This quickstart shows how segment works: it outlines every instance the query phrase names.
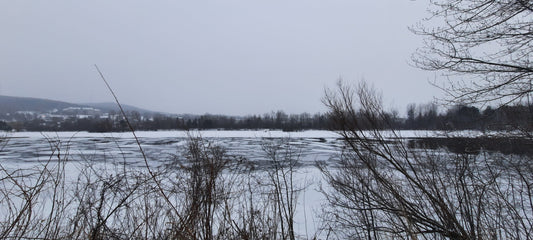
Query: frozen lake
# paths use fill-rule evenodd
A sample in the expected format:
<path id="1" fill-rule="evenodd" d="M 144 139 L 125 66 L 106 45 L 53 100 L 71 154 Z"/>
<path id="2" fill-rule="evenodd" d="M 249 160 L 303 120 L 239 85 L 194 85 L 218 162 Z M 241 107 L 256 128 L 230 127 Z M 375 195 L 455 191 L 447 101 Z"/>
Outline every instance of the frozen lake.
<path id="1" fill-rule="evenodd" d="M 135 132 L 151 167 L 155 167 L 170 163 L 177 159 L 184 159 L 183 154 L 190 135 L 194 137 L 200 136 L 211 143 L 224 147 L 230 155 L 243 157 L 255 164 L 260 172 L 261 167 L 269 167 L 268 156 L 263 149 L 265 144 L 281 144 L 285 146 L 289 145 L 298 160 L 298 170 L 294 173 L 298 185 L 307 187 L 299 195 L 295 226 L 298 233 L 302 235 L 312 234 L 317 230 L 319 222 L 317 215 L 324 201 L 318 190 L 318 184 L 322 178 L 320 172 L 313 165 L 318 161 L 330 161 L 337 156 L 342 146 L 342 142 L 337 133 L 326 131 L 286 132 L 278 131 L 196 131 L 192 132 L 178 131 L 157 131 L 143 132 Z M 69 179 L 75 180 L 81 165 L 87 163 L 110 167 L 126 164 L 130 168 L 145 169 L 145 164 L 136 141 L 131 132 L 114 133 L 59 132 L 17 132 L 13 133 L 4 133 L 1 144 L 0 163 L 4 168 L 11 170 L 37 168 L 49 162 L 56 162 L 59 154 L 62 161 L 68 155 L 67 174 Z"/>
<path id="2" fill-rule="evenodd" d="M 299 155 L 302 164 L 307 165 L 312 164 L 316 161 L 326 161 L 337 154 L 341 143 L 336 133 L 325 131 L 317 131 L 295 132 L 288 133 L 279 131 L 198 131 L 194 132 L 174 131 L 154 131 L 152 132 L 136 132 L 138 137 L 151 165 L 156 166 L 174 159 L 179 158 L 188 139 L 188 133 L 192 136 L 200 136 L 213 144 L 225 147 L 231 155 L 241 156 L 259 163 L 266 158 L 262 147 L 266 140 L 273 142 L 288 142 L 294 152 Z M 54 158 L 53 152 L 59 150 L 64 154 L 68 153 L 71 161 L 85 160 L 89 159 L 96 162 L 111 161 L 125 162 L 131 166 L 144 166 L 144 162 L 132 133 L 127 132 L 121 133 L 53 132 L 17 132 L 17 133 L 4 133 L 3 149 L 0 153 L 0 160 L 3 164 L 16 165 L 20 167 L 27 166 Z"/>
<path id="3" fill-rule="evenodd" d="M 154 165 L 159 165 L 177 157 L 183 152 L 182 147 L 186 144 L 189 134 L 195 137 L 199 136 L 215 144 L 225 147 L 230 154 L 245 157 L 250 160 L 260 162 L 265 159 L 265 154 L 262 149 L 266 139 L 275 142 L 288 141 L 293 151 L 297 154 L 304 167 L 319 161 L 327 161 L 339 153 L 342 144 L 337 133 L 329 131 L 313 131 L 289 132 L 262 130 L 256 131 L 213 131 L 140 131 L 136 133 L 147 156 L 150 163 Z M 10 132 L 8 133 L 0 133 L 3 148 L 0 154 L 0 161 L 5 164 L 16 165 L 21 167 L 49 160 L 57 150 L 69 154 L 71 161 L 86 159 L 97 162 L 125 161 L 129 166 L 144 166 L 139 149 L 131 132 L 109 133 L 65 132 Z M 401 131 L 400 135 L 404 138 L 434 137 L 441 134 L 437 132 L 419 131 Z M 476 136 L 476 132 L 462 132 L 461 135 Z"/>
<path id="4" fill-rule="evenodd" d="M 343 148 L 343 142 L 337 133 L 329 131 L 284 132 L 280 131 L 213 131 L 163 131 L 135 132 L 152 168 L 173 163 L 174 159 L 186 159 L 183 155 L 189 136 L 201 137 L 216 145 L 224 147 L 230 155 L 243 157 L 260 167 L 269 167 L 269 159 L 264 149 L 265 144 L 281 144 L 289 147 L 298 160 L 298 168 L 294 175 L 298 184 L 306 187 L 299 195 L 297 204 L 295 228 L 298 234 L 307 238 L 316 232 L 320 223 L 318 216 L 324 200 L 318 189 L 322 178 L 320 171 L 313 166 L 317 161 L 326 162 L 335 162 Z M 64 132 L 10 132 L 1 134 L 0 150 L 0 165 L 7 170 L 28 169 L 41 166 L 48 162 L 54 162 L 58 157 L 63 160 L 68 159 L 68 166 L 78 165 L 73 163 L 89 163 L 101 166 L 111 166 L 122 165 L 137 169 L 145 169 L 145 163 L 136 141 L 131 132 L 111 133 Z M 470 131 L 445 134 L 456 138 L 441 138 L 445 133 L 425 131 L 399 131 L 400 139 L 393 135 L 392 141 L 408 141 L 408 147 L 437 150 L 442 147 L 455 151 L 466 150 L 473 154 L 482 149 L 493 151 L 500 151 L 496 149 L 489 149 L 495 145 L 503 147 L 507 144 L 514 147 L 518 146 L 522 149 L 531 149 L 531 142 L 520 142 L 520 145 L 506 139 L 500 143 L 493 139 L 471 140 L 482 133 Z M 67 178 L 75 179 L 78 171 L 76 167 L 67 170 Z M 496 144 L 486 145 L 494 141 Z"/>
<path id="5" fill-rule="evenodd" d="M 260 164 L 266 157 L 262 147 L 266 142 L 275 143 L 288 142 L 292 151 L 299 156 L 301 166 L 308 166 L 313 164 L 317 161 L 328 161 L 337 156 L 342 148 L 342 142 L 337 133 L 329 131 L 313 131 L 291 132 L 262 130 L 256 131 L 223 131 L 211 130 L 209 131 L 142 131 L 136 132 L 150 164 L 156 166 L 163 164 L 180 157 L 189 135 L 196 137 L 200 136 L 213 144 L 225 147 L 231 155 L 241 156 Z M 131 132 L 109 133 L 65 132 L 6 132 L 0 133 L 1 139 L 0 163 L 23 168 L 42 161 L 54 160 L 52 153 L 60 150 L 61 154 L 69 154 L 69 161 L 89 160 L 93 162 L 116 162 L 125 163 L 130 166 L 144 166 L 144 161 L 135 140 Z M 399 131 L 401 139 L 411 141 L 408 146 L 435 149 L 439 147 L 446 147 L 452 151 L 465 145 L 465 148 L 488 149 L 496 151 L 501 149 L 493 149 L 495 146 L 488 146 L 487 143 L 496 143 L 496 147 L 509 147 L 502 150 L 510 153 L 519 152 L 512 148 L 532 149 L 529 142 L 510 142 L 506 140 L 500 143 L 492 139 L 482 141 L 472 142 L 471 137 L 481 136 L 481 132 L 467 131 L 449 133 L 445 136 L 460 137 L 451 141 L 446 138 L 439 138 L 446 134 L 440 132 L 424 131 Z M 438 139 L 447 139 L 443 141 Z"/>

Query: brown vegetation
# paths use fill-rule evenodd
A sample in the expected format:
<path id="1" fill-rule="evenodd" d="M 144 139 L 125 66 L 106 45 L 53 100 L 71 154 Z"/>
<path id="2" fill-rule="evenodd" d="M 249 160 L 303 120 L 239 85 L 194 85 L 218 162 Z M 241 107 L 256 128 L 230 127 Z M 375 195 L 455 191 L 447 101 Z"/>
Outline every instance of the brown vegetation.
<path id="1" fill-rule="evenodd" d="M 327 92 L 325 101 L 345 143 L 346 147 L 336 168 L 328 168 L 324 163 L 320 166 L 330 187 L 322 189 L 330 205 L 325 211 L 326 215 L 324 219 L 338 238 L 379 239 L 531 239 L 533 230 L 533 189 L 533 166 L 528 156 L 489 154 L 478 155 L 463 153 L 456 154 L 444 151 L 430 151 L 408 148 L 406 142 L 401 141 L 391 144 L 390 137 L 397 139 L 399 134 L 394 131 L 381 131 L 387 123 L 387 116 L 381 106 L 381 99 L 368 85 L 362 84 L 355 88 L 339 83 L 339 89 Z M 363 129 L 361 124 L 374 126 L 369 130 Z"/>

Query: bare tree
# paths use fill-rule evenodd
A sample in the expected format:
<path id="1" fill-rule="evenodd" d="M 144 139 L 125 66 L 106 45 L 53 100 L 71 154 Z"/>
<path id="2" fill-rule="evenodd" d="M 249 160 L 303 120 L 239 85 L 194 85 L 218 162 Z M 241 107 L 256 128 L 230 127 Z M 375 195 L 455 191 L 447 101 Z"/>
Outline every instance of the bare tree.
<path id="1" fill-rule="evenodd" d="M 327 91 L 324 101 L 329 108 L 331 117 L 345 143 L 345 149 L 337 166 L 329 167 L 324 164 L 319 165 L 330 187 L 323 190 L 331 208 L 326 208 L 325 227 L 339 238 L 374 239 L 532 239 L 533 225 L 532 184 L 533 180 L 531 160 L 527 157 L 515 157 L 495 154 L 491 155 L 455 154 L 442 149 L 435 151 L 409 148 L 401 136 L 390 127 L 387 115 L 382 109 L 380 97 L 366 83 L 354 88 L 339 82 L 339 88 L 335 91 Z M 369 123 L 373 128 L 366 128 Z"/>
<path id="2" fill-rule="evenodd" d="M 274 212 L 278 216 L 275 216 L 279 223 L 280 233 L 280 238 L 284 239 L 295 240 L 295 230 L 294 228 L 295 220 L 294 216 L 296 211 L 297 197 L 302 190 L 300 186 L 298 186 L 296 179 L 294 179 L 299 157 L 295 152 L 290 145 L 289 139 L 284 139 L 279 142 L 273 142 L 264 139 L 263 150 L 269 158 L 271 166 L 270 169 L 266 170 L 268 177 L 267 184 L 270 185 L 271 201 L 274 205 Z"/>
<path id="3" fill-rule="evenodd" d="M 533 74 L 533 66 L 531 61 L 533 45 L 533 2 L 522 0 L 432 0 L 430 9 L 431 17 L 427 18 L 424 23 L 412 28 L 415 33 L 421 35 L 425 38 L 425 46 L 414 54 L 413 59 L 416 66 L 427 70 L 444 71 L 446 75 L 451 76 L 450 81 L 435 83 L 450 95 L 451 100 L 466 103 L 484 103 L 494 101 L 504 104 L 515 101 L 528 99 L 533 90 L 532 80 Z"/>

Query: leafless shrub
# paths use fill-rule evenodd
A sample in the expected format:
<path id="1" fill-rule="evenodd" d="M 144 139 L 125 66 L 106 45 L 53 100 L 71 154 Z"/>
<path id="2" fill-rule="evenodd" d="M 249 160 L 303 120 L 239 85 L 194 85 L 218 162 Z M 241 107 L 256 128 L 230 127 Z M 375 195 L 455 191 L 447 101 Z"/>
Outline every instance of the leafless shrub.
<path id="1" fill-rule="evenodd" d="M 271 165 L 266 172 L 256 171 L 254 164 L 243 157 L 231 156 L 224 148 L 202 138 L 190 135 L 186 148 L 178 161 L 159 167 L 152 167 L 127 117 L 121 109 L 138 147 L 145 166 L 141 168 L 126 165 L 126 155 L 122 155 L 123 161 L 114 161 L 112 156 L 84 156 L 80 159 L 71 160 L 69 141 L 48 138 L 51 153 L 49 159 L 31 169 L 12 169 L 0 164 L 0 226 L 0 239 L 207 239 L 295 239 L 294 219 L 298 194 L 301 189 L 294 179 L 298 156 L 292 151 L 288 142 L 265 144 L 264 149 Z M 0 151 L 9 146 L 4 137 L 0 142 Z M 105 83 L 116 98 L 100 71 L 97 69 Z"/>
<path id="2" fill-rule="evenodd" d="M 204 239 L 213 239 L 222 237 L 226 235 L 231 225 L 231 221 L 228 221 L 228 213 L 231 209 L 231 199 L 236 198 L 239 192 L 235 189 L 239 181 L 236 175 L 230 171 L 230 166 L 238 163 L 241 159 L 228 155 L 225 149 L 219 146 L 214 145 L 199 137 L 190 137 L 185 154 L 186 161 L 179 165 L 166 185 L 170 196 L 178 201 L 179 215 L 170 217 L 171 220 L 168 233 L 171 238 Z"/>
<path id="3" fill-rule="evenodd" d="M 119 160 L 102 162 L 97 154 L 72 161 L 67 149 L 59 151 L 64 145 L 68 150 L 68 144 L 56 139 L 48 139 L 56 151 L 43 165 L 34 169 L 10 170 L 2 167 L 1 192 L 3 207 L 2 212 L 6 214 L 2 220 L 2 238 L 71 239 L 291 239 L 297 239 L 294 227 L 298 193 L 302 189 L 294 178 L 299 157 L 291 148 L 289 143 L 272 141 L 265 144 L 264 149 L 270 166 L 265 170 L 258 170 L 253 162 L 228 154 L 224 148 L 199 137 L 190 137 L 179 162 L 152 169 L 151 174 L 142 168 L 127 166 Z M 168 200 L 161 198 L 162 189 Z M 154 177 L 159 180 L 158 186 L 154 182 Z"/>
<path id="4" fill-rule="evenodd" d="M 68 142 L 64 143 L 56 139 L 48 139 L 51 153 L 49 158 L 45 160 L 40 164 L 30 169 L 15 169 L 6 167 L 0 163 L 0 196 L 1 210 L 3 215 L 0 219 L 0 239 L 14 239 L 26 237 L 41 238 L 55 238 L 61 234 L 63 221 L 63 217 L 67 214 L 66 210 L 71 203 L 68 199 L 65 180 L 65 166 L 69 160 L 69 153 Z"/>
<path id="5" fill-rule="evenodd" d="M 242 194 L 239 198 L 240 203 L 236 209 L 236 216 L 233 222 L 233 227 L 237 234 L 235 238 L 244 239 L 294 239 L 303 237 L 297 235 L 295 229 L 295 217 L 298 196 L 305 186 L 294 178 L 297 171 L 299 156 L 290 144 L 290 139 L 263 139 L 263 148 L 266 158 L 266 167 L 257 170 L 255 166 L 250 166 L 243 182 Z"/>
<path id="6" fill-rule="evenodd" d="M 387 117 L 381 106 L 380 97 L 369 87 L 362 82 L 356 89 L 339 82 L 337 92 L 328 91 L 324 100 L 346 145 L 337 169 L 329 168 L 321 163 L 320 167 L 330 187 L 323 190 L 331 207 L 326 210 L 325 223 L 338 238 L 395 239 L 531 239 L 533 214 L 531 187 L 533 183 L 530 159 L 514 159 L 508 156 L 487 154 L 483 155 L 455 154 L 444 151 L 425 151 L 409 149 L 400 137 L 388 124 Z M 364 130 L 368 124 L 374 126 L 369 130 Z"/>

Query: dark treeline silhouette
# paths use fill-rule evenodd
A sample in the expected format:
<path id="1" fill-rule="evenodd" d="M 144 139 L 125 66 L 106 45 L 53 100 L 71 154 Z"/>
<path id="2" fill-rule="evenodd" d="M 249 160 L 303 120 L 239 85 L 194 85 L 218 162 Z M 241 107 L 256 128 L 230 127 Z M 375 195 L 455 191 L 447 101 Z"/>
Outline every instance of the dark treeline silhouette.
<path id="1" fill-rule="evenodd" d="M 531 129 L 533 125 L 533 105 L 504 106 L 497 108 L 487 107 L 482 110 L 474 106 L 458 105 L 439 113 L 437 106 L 433 104 L 410 104 L 407 109 L 406 119 L 393 112 L 387 113 L 387 124 L 373 122 L 366 124 L 362 121 L 361 126 L 369 129 L 393 127 L 397 129 L 410 130 L 498 130 Z M 137 130 L 177 130 L 200 129 L 223 129 L 227 130 L 250 129 L 278 129 L 286 131 L 314 130 L 338 130 L 331 127 L 330 115 L 320 113 L 314 114 L 305 113 L 299 114 L 288 114 L 282 111 L 273 112 L 260 115 L 252 115 L 241 117 L 208 114 L 184 117 L 159 114 L 153 115 L 143 115 L 135 111 L 125 113 L 133 127 Z M 73 116 L 68 118 L 54 118 L 50 119 L 34 118 L 10 122 L 0 122 L 0 130 L 35 131 L 84 131 L 95 132 L 128 131 L 127 123 L 120 115 L 116 114 L 105 118 L 95 116 L 81 118 Z M 362 116 L 366 113 L 360 112 L 355 116 Z"/>
<path id="2" fill-rule="evenodd" d="M 134 110 L 126 113 L 131 125 L 137 130 L 178 130 L 201 129 L 223 129 L 227 130 L 248 129 L 280 129 L 286 131 L 294 131 L 314 129 L 328 129 L 328 117 L 324 114 L 318 113 L 312 115 L 308 113 L 296 114 L 287 114 L 282 111 L 273 112 L 260 115 L 253 115 L 242 117 L 206 114 L 198 116 L 181 117 L 168 115 L 158 114 L 150 116 L 144 116 Z M 129 131 L 128 125 L 124 119 L 118 115 L 113 115 L 107 118 L 93 117 L 88 117 L 80 118 L 75 116 L 64 119 L 44 119 L 38 118 L 26 119 L 19 121 L 8 122 L 6 126 L 18 131 L 81 131 L 98 132 L 121 131 Z"/>
<path id="3" fill-rule="evenodd" d="M 443 130 L 502 130 L 531 129 L 533 126 L 533 105 L 518 105 L 510 106 L 508 105 L 497 108 L 487 107 L 482 110 L 474 106 L 458 105 L 453 107 L 442 113 L 438 113 L 436 105 L 431 104 L 421 105 L 417 106 L 411 103 L 407 110 L 407 118 L 404 122 L 401 128 L 406 129 Z"/>
<path id="4" fill-rule="evenodd" d="M 192 118 L 184 118 L 158 115 L 146 120 L 132 123 L 139 129 L 152 130 L 179 129 L 224 129 L 228 130 L 245 129 L 281 129 L 287 131 L 293 131 L 311 129 L 327 129 L 328 123 L 328 119 L 326 115 L 318 113 L 313 115 L 307 113 L 297 114 L 287 114 L 282 111 L 278 111 L 261 115 L 252 115 L 244 117 L 237 117 L 221 115 L 215 115 L 207 114 Z"/>

